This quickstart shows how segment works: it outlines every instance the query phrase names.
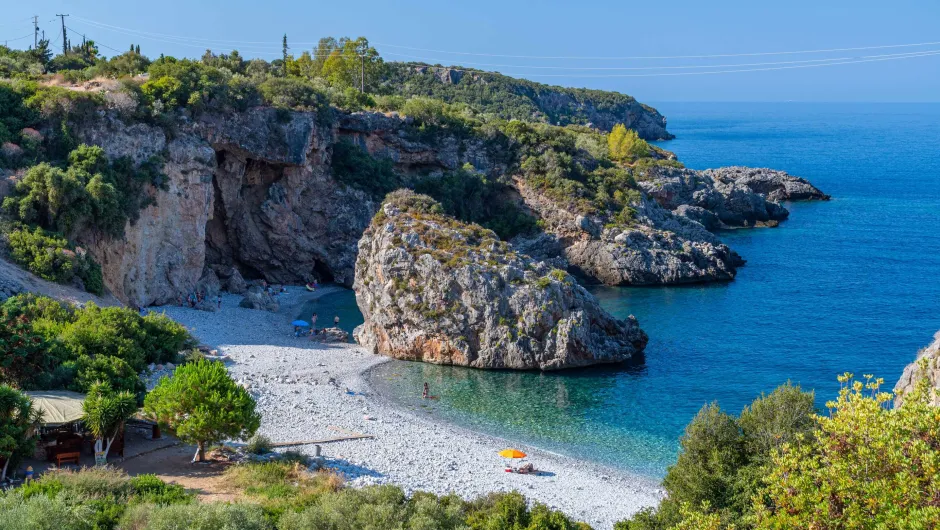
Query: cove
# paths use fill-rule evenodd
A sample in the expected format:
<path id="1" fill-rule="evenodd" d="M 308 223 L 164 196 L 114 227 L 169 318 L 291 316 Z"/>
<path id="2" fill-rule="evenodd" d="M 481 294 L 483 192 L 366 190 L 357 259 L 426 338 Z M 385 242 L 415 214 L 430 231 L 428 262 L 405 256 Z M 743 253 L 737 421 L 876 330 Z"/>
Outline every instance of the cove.
<path id="1" fill-rule="evenodd" d="M 700 169 L 730 165 L 769 167 L 807 178 L 834 198 L 828 203 L 787 204 L 792 216 L 779 227 L 725 231 L 719 236 L 749 262 L 730 283 L 658 288 L 590 288 L 608 310 L 619 316 L 634 314 L 651 338 L 644 357 L 621 366 L 554 373 L 490 372 L 396 361 L 379 366 L 369 376 L 375 390 L 397 404 L 478 430 L 659 478 L 675 458 L 682 429 L 703 404 L 714 401 L 735 414 L 755 397 L 789 380 L 816 391 L 819 408 L 838 391 L 837 375 L 845 371 L 876 374 L 891 388 L 905 366 L 940 327 L 940 277 L 940 119 L 939 104 L 753 104 L 661 103 L 656 106 L 664 112 L 677 139 L 660 143 L 688 167 Z M 422 383 L 427 381 L 438 400 L 420 399 Z"/>

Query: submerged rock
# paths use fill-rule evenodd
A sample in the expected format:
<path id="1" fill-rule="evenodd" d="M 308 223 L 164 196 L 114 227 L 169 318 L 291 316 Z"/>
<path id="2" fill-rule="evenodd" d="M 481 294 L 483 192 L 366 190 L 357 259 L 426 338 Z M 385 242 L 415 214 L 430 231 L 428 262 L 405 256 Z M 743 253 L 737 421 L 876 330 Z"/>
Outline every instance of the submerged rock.
<path id="1" fill-rule="evenodd" d="M 933 390 L 940 392 L 940 331 L 934 337 L 934 341 L 918 353 L 916 360 L 907 366 L 894 388 L 895 396 L 894 407 L 899 407 L 903 403 L 905 395 L 912 392 L 925 378 Z M 940 406 L 940 394 L 935 393 L 931 398 L 930 403 L 936 406 Z"/>
<path id="2" fill-rule="evenodd" d="M 375 352 L 401 359 L 493 369 L 536 369 L 549 370 L 623 361 L 642 351 L 648 339 L 632 316 L 625 320 L 616 319 L 601 308 L 596 299 L 565 272 L 516 252 L 492 232 L 476 225 L 459 222 L 440 213 L 440 206 L 428 197 L 401 190 L 390 195 L 360 241 L 354 286 L 357 302 L 366 322 L 355 331 L 357 341 Z"/>

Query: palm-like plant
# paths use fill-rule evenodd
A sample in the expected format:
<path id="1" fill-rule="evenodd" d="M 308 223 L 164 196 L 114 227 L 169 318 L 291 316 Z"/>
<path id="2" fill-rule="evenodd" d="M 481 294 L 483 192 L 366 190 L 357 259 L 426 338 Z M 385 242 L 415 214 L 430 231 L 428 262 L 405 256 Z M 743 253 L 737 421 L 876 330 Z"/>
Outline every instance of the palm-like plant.
<path id="1" fill-rule="evenodd" d="M 123 427 L 126 420 L 137 411 L 137 403 L 134 395 L 127 391 L 114 392 L 107 383 L 98 382 L 91 386 L 83 403 L 83 421 L 86 427 L 96 437 L 95 446 L 96 454 L 103 451 L 106 456 L 114 440 Z"/>
<path id="2" fill-rule="evenodd" d="M 28 455 L 33 451 L 35 440 L 35 429 L 41 419 L 41 411 L 34 409 L 32 401 L 23 393 L 7 385 L 0 385 L 0 455 L 4 460 L 4 464 L 0 473 L 0 481 L 5 480 L 7 471 L 11 460 Z"/>

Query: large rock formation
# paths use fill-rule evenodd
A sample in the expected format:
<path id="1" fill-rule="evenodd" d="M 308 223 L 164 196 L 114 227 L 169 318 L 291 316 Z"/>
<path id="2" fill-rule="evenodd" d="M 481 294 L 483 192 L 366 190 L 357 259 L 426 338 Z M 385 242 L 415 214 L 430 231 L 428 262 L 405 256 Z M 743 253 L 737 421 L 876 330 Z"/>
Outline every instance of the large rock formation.
<path id="1" fill-rule="evenodd" d="M 894 404 L 897 408 L 903 403 L 905 395 L 909 393 L 925 380 L 935 392 L 931 397 L 931 403 L 936 406 L 940 406 L 940 331 L 934 337 L 934 341 L 919 352 L 915 361 L 908 365 L 894 388 L 896 396 Z"/>
<path id="2" fill-rule="evenodd" d="M 792 176 L 784 172 L 760 168 L 730 167 L 700 171 L 674 167 L 653 167 L 643 173 L 638 183 L 641 189 L 664 208 L 701 223 L 710 230 L 734 227 L 761 226 L 775 226 L 790 215 L 788 211 L 778 201 L 828 200 L 829 196 L 820 191 L 804 179 Z"/>
<path id="3" fill-rule="evenodd" d="M 512 246 L 499 240 L 493 232 L 443 216 L 437 203 L 425 196 L 401 190 L 390 196 L 360 240 L 354 288 L 365 322 L 356 332 L 356 339 L 374 352 L 402 359 L 485 368 L 537 369 L 548 370 L 622 361 L 644 349 L 647 339 L 633 317 L 620 321 L 602 310 L 595 298 L 566 273 L 513 251 Z"/>
<path id="4" fill-rule="evenodd" d="M 547 231 L 555 235 L 565 257 L 572 267 L 585 276 L 609 285 L 652 285 L 675 284 L 734 279 L 735 267 L 744 261 L 699 223 L 669 212 L 645 196 L 639 200 L 633 222 L 628 225 L 610 223 L 600 216 L 576 212 L 518 179 L 516 183 L 526 205 L 538 215 Z M 540 257 L 549 257 L 553 252 L 549 249 L 542 252 L 532 251 Z"/>
<path id="5" fill-rule="evenodd" d="M 102 146 L 110 157 L 129 156 L 139 162 L 154 156 L 163 157 L 168 189 L 151 191 L 155 204 L 144 209 L 136 222 L 127 224 L 124 238 L 116 239 L 93 233 L 82 234 L 78 240 L 101 263 L 106 287 L 121 300 L 136 305 L 172 303 L 192 292 L 205 270 L 212 270 L 225 288 L 244 293 L 245 280 L 265 279 L 272 283 L 303 283 L 316 279 L 352 285 L 359 240 L 379 206 L 374 196 L 336 180 L 331 169 L 336 142 L 349 140 L 374 156 L 391 160 L 402 181 L 455 170 L 468 164 L 491 179 L 504 178 L 517 170 L 511 140 L 441 131 L 431 135 L 414 126 L 409 118 L 370 112 L 339 114 L 329 120 L 313 112 L 287 112 L 259 107 L 223 115 L 205 112 L 192 119 L 180 115 L 172 135 L 160 127 L 140 123 L 129 124 L 106 112 L 100 119 L 76 131 L 81 141 Z M 700 171 L 654 167 L 642 176 L 633 221 L 617 224 L 601 215 L 580 212 L 517 179 L 512 192 L 542 223 L 544 233 L 519 243 L 526 252 L 559 268 L 569 267 L 591 279 L 613 285 L 674 284 L 732 279 L 742 260 L 707 229 L 770 224 L 786 216 L 786 209 L 772 201 L 826 198 L 808 183 L 780 172 L 740 168 Z"/>

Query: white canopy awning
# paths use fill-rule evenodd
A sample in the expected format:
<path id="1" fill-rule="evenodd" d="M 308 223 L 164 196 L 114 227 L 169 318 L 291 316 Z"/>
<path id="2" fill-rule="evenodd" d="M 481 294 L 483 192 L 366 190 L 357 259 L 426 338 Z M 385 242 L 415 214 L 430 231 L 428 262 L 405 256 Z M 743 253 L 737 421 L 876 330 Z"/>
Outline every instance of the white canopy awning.
<path id="1" fill-rule="evenodd" d="M 84 394 L 68 391 L 29 391 L 24 393 L 32 399 L 35 410 L 42 411 L 41 424 L 48 426 L 58 426 L 80 420 L 83 416 L 82 406 L 85 398 Z"/>

